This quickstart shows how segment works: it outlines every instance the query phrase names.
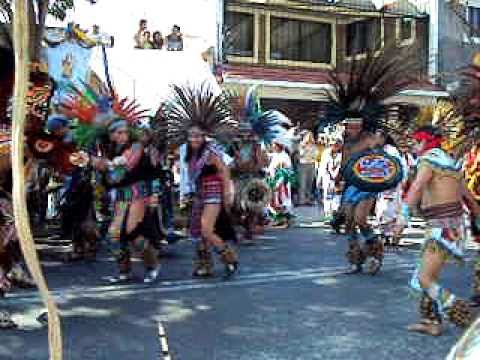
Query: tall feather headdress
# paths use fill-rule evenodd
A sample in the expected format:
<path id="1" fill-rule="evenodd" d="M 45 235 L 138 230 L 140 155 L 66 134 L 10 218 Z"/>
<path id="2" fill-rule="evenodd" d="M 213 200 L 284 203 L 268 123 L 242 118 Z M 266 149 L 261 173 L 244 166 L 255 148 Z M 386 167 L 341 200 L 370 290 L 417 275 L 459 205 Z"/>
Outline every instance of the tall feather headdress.
<path id="1" fill-rule="evenodd" d="M 464 130 L 463 119 L 459 111 L 458 105 L 452 98 L 440 100 L 434 105 L 424 107 L 420 109 L 418 114 L 413 122 L 405 129 L 405 134 L 412 134 L 418 129 L 429 126 L 433 126 L 438 134 L 443 137 L 444 140 L 442 144 L 443 149 L 455 155 L 459 153 L 464 148 L 464 144 L 466 140 Z"/>
<path id="2" fill-rule="evenodd" d="M 365 59 L 353 58 L 348 74 L 342 74 L 336 69 L 330 70 L 328 74 L 328 82 L 331 88 L 323 92 L 329 101 L 320 117 L 319 123 L 320 127 L 339 123 L 348 118 L 363 119 L 363 126 L 365 130 L 374 130 L 380 127 L 390 133 L 396 131 L 402 123 L 409 120 L 402 113 L 398 102 L 386 102 L 412 84 L 418 81 L 420 65 L 412 49 L 406 48 L 400 49 L 394 46 L 388 46 L 379 51 L 369 50 Z"/>
<path id="3" fill-rule="evenodd" d="M 229 99 L 227 93 L 222 93 L 218 95 L 214 94 L 210 86 L 205 83 L 196 87 L 191 85 L 180 86 L 176 85 L 172 85 L 172 93 L 169 99 L 162 105 L 162 109 L 156 113 L 162 115 L 164 121 L 157 121 L 155 125 L 157 129 L 164 130 L 167 138 L 170 143 L 179 144 L 185 143 L 188 138 L 188 130 L 193 127 L 197 127 L 204 131 L 206 135 L 222 143 L 228 143 L 238 134 L 238 121 L 233 117 Z"/>
<path id="4" fill-rule="evenodd" d="M 456 107 L 456 112 L 460 118 L 461 116 L 462 134 L 468 141 L 470 145 L 474 142 L 478 142 L 480 138 L 480 65 L 476 64 L 472 64 L 468 68 L 461 72 L 463 83 L 453 95 Z"/>
<path id="5" fill-rule="evenodd" d="M 147 110 L 142 110 L 135 100 L 130 100 L 127 98 L 121 98 L 116 94 L 111 94 L 106 87 L 102 87 L 96 90 L 84 82 L 81 88 L 73 84 L 70 85 L 69 89 L 62 102 L 60 108 L 62 113 L 66 116 L 72 119 L 76 119 L 78 123 L 74 133 L 76 141 L 80 146 L 87 146 L 92 145 L 96 138 L 105 133 L 111 124 L 119 119 L 124 120 L 129 126 L 134 127 L 138 125 L 143 119 L 147 118 Z"/>
<path id="6" fill-rule="evenodd" d="M 240 121 L 240 124 L 245 124 L 259 139 L 263 144 L 271 144 L 274 139 L 287 137 L 287 131 L 286 127 L 290 127 L 292 124 L 290 120 L 282 113 L 276 110 L 271 110 L 263 111 L 261 107 L 260 100 L 257 90 L 257 86 L 253 86 L 247 89 L 245 94 L 238 97 L 240 108 L 237 112 L 237 117 Z"/>

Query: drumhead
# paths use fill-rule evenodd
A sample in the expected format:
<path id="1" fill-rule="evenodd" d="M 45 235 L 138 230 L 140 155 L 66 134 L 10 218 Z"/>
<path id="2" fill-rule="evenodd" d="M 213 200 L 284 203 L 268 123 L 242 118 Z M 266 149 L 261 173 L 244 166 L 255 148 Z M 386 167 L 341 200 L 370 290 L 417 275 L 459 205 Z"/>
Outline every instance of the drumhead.
<path id="1" fill-rule="evenodd" d="M 344 179 L 349 183 L 357 187 L 359 190 L 369 192 L 382 192 L 394 188 L 399 184 L 403 177 L 403 170 L 399 159 L 390 155 L 383 151 L 376 151 L 370 150 L 353 156 L 347 163 L 343 171 Z"/>

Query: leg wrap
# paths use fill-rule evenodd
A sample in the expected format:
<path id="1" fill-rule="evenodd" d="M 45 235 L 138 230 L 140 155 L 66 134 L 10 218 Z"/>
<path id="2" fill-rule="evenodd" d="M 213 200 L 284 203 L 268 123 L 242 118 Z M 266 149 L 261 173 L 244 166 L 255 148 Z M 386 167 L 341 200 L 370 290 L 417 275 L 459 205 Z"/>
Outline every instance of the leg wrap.
<path id="1" fill-rule="evenodd" d="M 224 264 L 234 264 L 238 263 L 238 257 L 236 253 L 233 248 L 232 248 L 228 245 L 227 245 L 220 251 L 219 252 L 221 260 Z"/>
<path id="2" fill-rule="evenodd" d="M 382 242 L 380 241 L 375 241 L 377 242 L 367 244 L 366 249 L 366 256 L 368 257 L 372 257 L 382 262 L 383 262 L 384 254 L 384 246 Z"/>
<path id="3" fill-rule="evenodd" d="M 197 246 L 196 259 L 194 265 L 193 276 L 207 277 L 213 275 L 213 263 L 211 253 L 207 247 L 200 241 Z"/>
<path id="4" fill-rule="evenodd" d="M 459 327 L 468 327 L 473 321 L 473 316 L 470 308 L 464 300 L 459 299 L 449 290 L 442 287 L 438 284 L 434 283 L 427 289 L 424 291 L 435 301 L 438 311 L 452 323 Z"/>
<path id="5" fill-rule="evenodd" d="M 442 319 L 437 309 L 436 303 L 427 295 L 423 294 L 420 301 L 419 306 L 419 311 L 423 320 L 425 320 L 431 323 L 441 323 Z"/>
<path id="6" fill-rule="evenodd" d="M 130 271 L 130 253 L 128 249 L 128 245 L 122 242 L 120 235 L 120 229 L 112 229 L 107 235 L 107 239 L 109 244 L 110 250 L 117 262 L 119 269 L 120 273 L 126 273 Z"/>
<path id="7" fill-rule="evenodd" d="M 469 306 L 465 301 L 460 299 L 456 299 L 453 304 L 446 311 L 446 313 L 448 320 L 457 326 L 463 328 L 467 327 L 473 322 L 474 318 L 471 310 Z"/>
<path id="8" fill-rule="evenodd" d="M 474 266 L 473 281 L 473 296 L 476 297 L 480 298 L 480 252 L 476 257 Z"/>
<path id="9" fill-rule="evenodd" d="M 226 278 L 232 275 L 237 271 L 238 267 L 238 257 L 236 253 L 233 248 L 232 249 L 229 245 L 225 245 L 225 247 L 219 252 L 221 260 L 225 265 Z"/>
<path id="10" fill-rule="evenodd" d="M 126 249 L 122 249 L 117 257 L 116 257 L 120 273 L 128 273 L 131 271 L 130 252 Z"/>
<path id="11" fill-rule="evenodd" d="M 349 241 L 349 248 L 346 254 L 347 259 L 350 264 L 355 265 L 361 265 L 363 264 L 365 260 L 365 256 L 360 246 L 357 241 Z"/>

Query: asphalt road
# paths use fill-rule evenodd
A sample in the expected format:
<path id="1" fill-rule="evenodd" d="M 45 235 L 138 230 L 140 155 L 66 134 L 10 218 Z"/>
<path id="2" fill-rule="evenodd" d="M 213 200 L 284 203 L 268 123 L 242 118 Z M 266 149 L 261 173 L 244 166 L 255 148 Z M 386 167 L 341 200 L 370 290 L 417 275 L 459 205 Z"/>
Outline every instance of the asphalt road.
<path id="1" fill-rule="evenodd" d="M 417 246 L 403 247 L 400 252 L 387 252 L 383 271 L 375 277 L 364 275 L 345 275 L 344 251 L 346 245 L 344 239 L 331 233 L 315 220 L 316 212 L 311 209 L 302 211 L 304 215 L 297 227 L 286 230 L 271 230 L 259 239 L 256 246 L 240 247 L 241 267 L 239 274 L 231 281 L 222 281 L 220 277 L 206 281 L 191 279 L 192 247 L 188 242 L 179 243 L 168 250 L 163 259 L 162 275 L 159 282 L 148 287 L 141 284 L 142 268 L 137 265 L 138 281 L 128 285 L 108 286 L 101 278 L 113 273 L 115 266 L 106 254 L 94 263 L 64 263 L 57 261 L 46 261 L 44 268 L 62 312 L 65 348 L 65 359 L 99 360 L 162 359 L 159 325 L 165 330 L 171 359 L 180 360 L 296 360 L 325 359 L 332 360 L 443 359 L 461 333 L 449 325 L 442 337 L 435 338 L 409 333 L 404 328 L 416 319 L 416 302 L 411 296 L 407 286 L 418 252 Z M 42 310 L 38 296 L 34 291 L 15 291 L 1 303 L 15 314 L 15 320 L 21 325 L 18 330 L 0 332 L 0 359 L 48 359 L 47 331 L 34 320 Z M 472 264 L 470 260 L 462 269 L 450 265 L 444 273 L 445 283 L 462 296 L 468 296 Z M 415 243 L 422 229 L 409 230 L 409 240 Z M 223 271 L 218 263 L 218 274 Z"/>

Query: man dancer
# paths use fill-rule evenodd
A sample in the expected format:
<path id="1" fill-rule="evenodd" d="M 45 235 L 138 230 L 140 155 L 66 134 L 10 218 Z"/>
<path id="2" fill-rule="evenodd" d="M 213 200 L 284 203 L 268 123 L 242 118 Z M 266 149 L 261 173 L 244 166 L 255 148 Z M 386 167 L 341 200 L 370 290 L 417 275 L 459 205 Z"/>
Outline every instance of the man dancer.
<path id="1" fill-rule="evenodd" d="M 466 204 L 477 219 L 480 214 L 480 208 L 471 195 L 462 179 L 461 171 L 456 161 L 440 148 L 442 141 L 438 129 L 430 126 L 418 129 L 413 135 L 414 151 L 420 156 L 417 174 L 409 190 L 406 200 L 402 205 L 402 212 L 397 227 L 398 234 L 407 223 L 411 212 L 420 204 L 420 210 L 427 222 L 428 228 L 420 259 L 409 285 L 421 295 L 420 306 L 421 321 L 408 327 L 409 331 L 421 332 L 435 336 L 442 335 L 442 319 L 445 318 L 460 327 L 467 327 L 472 321 L 472 314 L 466 302 L 458 298 L 449 290 L 438 283 L 439 274 L 449 259 L 463 260 L 463 210 L 462 203 Z"/>
<path id="2" fill-rule="evenodd" d="M 467 185 L 467 187 L 476 201 L 480 202 L 480 185 L 479 181 L 480 177 L 480 147 L 477 143 L 466 155 L 464 166 L 464 173 Z M 471 306 L 480 306 L 480 251 L 478 251 L 476 255 L 474 263 L 472 288 L 473 292 L 471 299 Z M 476 225 L 475 217 L 471 215 L 471 234 L 474 241 L 478 244 L 480 244 L 480 227 Z"/>
<path id="3" fill-rule="evenodd" d="M 374 276 L 381 268 L 383 261 L 383 243 L 374 232 L 368 222 L 368 216 L 372 212 L 378 192 L 373 192 L 362 191 L 350 182 L 349 179 L 345 179 L 347 185 L 343 194 L 342 201 L 346 217 L 346 233 L 349 245 L 347 254 L 347 258 L 352 267 L 351 273 L 357 273 L 363 271 L 363 265 L 367 264 L 369 273 Z M 378 129 L 375 133 L 364 131 L 359 141 L 349 148 L 350 152 L 343 152 L 347 163 L 354 155 L 370 149 L 384 146 L 386 139 L 386 135 L 382 130 Z M 357 227 L 364 242 L 364 249 L 360 245 L 357 231 Z"/>

